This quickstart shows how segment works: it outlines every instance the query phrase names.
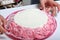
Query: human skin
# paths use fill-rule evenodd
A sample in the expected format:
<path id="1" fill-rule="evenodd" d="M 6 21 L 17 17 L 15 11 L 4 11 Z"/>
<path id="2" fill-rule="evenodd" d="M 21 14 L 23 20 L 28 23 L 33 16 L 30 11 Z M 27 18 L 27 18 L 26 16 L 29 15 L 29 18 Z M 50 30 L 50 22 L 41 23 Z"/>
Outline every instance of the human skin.
<path id="1" fill-rule="evenodd" d="M 53 0 L 40 0 L 41 5 L 40 6 L 39 8 L 44 10 L 45 11 L 50 12 L 51 11 L 53 16 L 57 15 L 56 14 L 56 10 L 58 9 L 59 12 L 60 10 L 60 5 L 56 2 Z M 57 6 L 57 9 L 56 8 Z"/>
<path id="2" fill-rule="evenodd" d="M 6 24 L 7 23 L 3 16 L 0 15 L 0 34 L 4 33 L 5 29 L 3 28 Z"/>

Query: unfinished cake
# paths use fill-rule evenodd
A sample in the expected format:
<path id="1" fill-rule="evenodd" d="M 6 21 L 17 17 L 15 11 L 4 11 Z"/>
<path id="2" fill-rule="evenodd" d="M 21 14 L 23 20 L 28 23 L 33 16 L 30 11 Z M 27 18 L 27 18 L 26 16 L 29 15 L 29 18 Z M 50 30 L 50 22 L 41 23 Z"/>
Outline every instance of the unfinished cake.
<path id="1" fill-rule="evenodd" d="M 11 38 L 15 40 L 43 40 L 47 38 L 52 35 L 55 30 L 57 26 L 57 25 L 56 21 L 54 17 L 38 9 L 27 9 L 23 10 L 20 10 L 13 13 L 8 16 L 7 18 L 8 24 L 7 22 L 7 27 L 4 28 L 7 30 L 6 34 Z"/>

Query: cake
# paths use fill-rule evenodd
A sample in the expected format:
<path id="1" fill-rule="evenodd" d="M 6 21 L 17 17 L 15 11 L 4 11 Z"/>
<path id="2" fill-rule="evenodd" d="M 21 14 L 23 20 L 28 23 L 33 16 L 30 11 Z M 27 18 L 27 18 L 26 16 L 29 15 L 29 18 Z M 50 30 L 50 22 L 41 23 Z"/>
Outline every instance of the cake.
<path id="1" fill-rule="evenodd" d="M 4 28 L 7 30 L 6 35 L 7 35 L 11 38 L 15 40 L 15 39 L 18 40 L 18 39 L 21 40 L 43 40 L 47 38 L 53 34 L 56 29 L 57 25 L 57 23 L 54 17 L 49 14 L 48 14 L 45 12 L 38 9 L 33 8 L 35 9 L 27 9 L 21 10 L 14 12 L 7 17 L 7 22 L 8 20 L 7 27 Z"/>

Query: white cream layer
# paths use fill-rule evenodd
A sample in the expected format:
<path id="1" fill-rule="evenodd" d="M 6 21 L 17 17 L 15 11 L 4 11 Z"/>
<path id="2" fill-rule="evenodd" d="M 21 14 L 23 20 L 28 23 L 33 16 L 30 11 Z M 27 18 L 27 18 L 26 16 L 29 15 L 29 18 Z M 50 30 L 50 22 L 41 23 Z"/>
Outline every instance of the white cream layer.
<path id="1" fill-rule="evenodd" d="M 42 11 L 38 9 L 26 9 L 26 10 L 18 12 L 14 17 L 14 19 L 15 23 L 16 23 L 21 26 L 31 28 L 43 27 L 43 25 L 47 23 L 48 17 L 45 13 L 45 12 Z"/>

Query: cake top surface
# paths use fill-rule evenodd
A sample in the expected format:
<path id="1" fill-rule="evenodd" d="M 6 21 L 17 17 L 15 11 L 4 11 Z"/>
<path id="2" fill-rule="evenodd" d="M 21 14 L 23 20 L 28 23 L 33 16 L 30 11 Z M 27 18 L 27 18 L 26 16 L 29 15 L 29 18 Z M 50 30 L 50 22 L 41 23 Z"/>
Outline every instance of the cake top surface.
<path id="1" fill-rule="evenodd" d="M 42 11 L 38 9 L 28 9 L 21 11 L 16 14 L 15 14 L 14 18 L 14 22 L 19 25 L 23 27 L 33 28 L 42 27 L 43 27 L 43 25 L 47 23 L 48 19 L 48 17 L 45 12 Z"/>

